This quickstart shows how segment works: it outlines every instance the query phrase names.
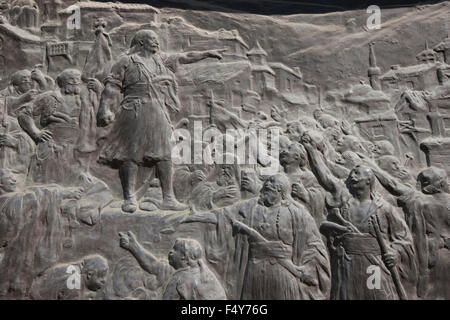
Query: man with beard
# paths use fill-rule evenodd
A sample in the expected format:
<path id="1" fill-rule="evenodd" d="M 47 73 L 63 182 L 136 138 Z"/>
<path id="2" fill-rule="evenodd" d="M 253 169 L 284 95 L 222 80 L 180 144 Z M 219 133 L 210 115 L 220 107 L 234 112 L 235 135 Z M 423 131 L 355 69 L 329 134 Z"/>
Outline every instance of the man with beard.
<path id="1" fill-rule="evenodd" d="M 56 78 L 59 90 L 47 92 L 38 96 L 33 104 L 23 108 L 19 114 L 18 119 L 21 126 L 38 145 L 36 165 L 32 167 L 33 171 L 31 175 L 36 182 L 48 183 L 52 182 L 61 183 L 65 178 L 69 178 L 81 169 L 88 173 L 89 154 L 96 150 L 95 123 L 95 114 L 98 107 L 99 99 L 102 86 L 98 80 L 91 79 L 87 86 L 87 90 L 82 87 L 81 74 L 77 69 L 65 69 Z M 50 132 L 53 138 L 40 139 L 44 132 Z M 39 117 L 39 126 L 35 124 L 33 117 Z M 79 163 L 79 167 L 73 165 L 75 161 Z M 70 166 L 61 166 L 62 162 L 66 163 Z"/>
<path id="2" fill-rule="evenodd" d="M 383 140 L 379 141 L 375 141 L 372 150 L 375 159 L 380 157 L 389 155 L 392 156 L 395 154 L 395 149 L 391 142 L 390 142 L 386 140 Z"/>
<path id="3" fill-rule="evenodd" d="M 409 173 L 407 169 L 402 165 L 399 159 L 395 156 L 389 155 L 379 157 L 376 161 L 380 168 L 388 173 L 392 176 L 398 179 L 404 183 L 414 185 L 414 182 L 412 177 Z"/>
<path id="4" fill-rule="evenodd" d="M 122 207 L 123 212 L 134 213 L 137 208 L 135 189 L 138 167 L 156 168 L 156 175 L 160 181 L 163 199 L 159 209 L 180 211 L 187 209 L 187 206 L 178 202 L 173 192 L 173 172 L 171 155 L 173 144 L 171 140 L 173 129 L 167 107 L 178 112 L 180 108 L 180 102 L 177 96 L 177 85 L 174 73 L 179 63 L 188 64 L 210 58 L 222 59 L 221 50 L 212 50 L 197 52 L 187 52 L 170 55 L 159 52 L 159 40 L 157 34 L 150 30 L 140 30 L 134 36 L 131 42 L 130 50 L 117 61 L 111 69 L 110 76 L 106 78 L 105 85 L 97 117 L 97 126 L 104 127 L 114 122 L 111 132 L 99 158 L 99 162 L 119 170 L 119 175 L 122 185 L 124 201 Z M 120 102 L 120 93 L 123 93 L 123 98 Z"/>
<path id="5" fill-rule="evenodd" d="M 204 258 L 203 249 L 198 241 L 190 239 L 177 238 L 173 246 L 168 255 L 168 263 L 156 258 L 153 254 L 145 249 L 138 241 L 132 231 L 125 233 L 119 233 L 120 237 L 120 246 L 130 252 L 136 259 L 141 267 L 147 272 L 156 276 L 160 286 L 164 286 L 162 300 L 225 300 L 226 296 L 222 286 L 214 274 L 205 263 Z"/>
<path id="6" fill-rule="evenodd" d="M 231 164 L 216 164 L 217 172 L 217 177 L 215 182 L 202 181 L 192 190 L 190 202 L 194 205 L 195 209 L 202 211 L 228 206 L 240 200 L 239 186 L 240 182 L 239 166 L 235 163 Z"/>
<path id="7" fill-rule="evenodd" d="M 285 150 L 280 153 L 280 163 L 289 179 L 292 186 L 292 197 L 304 205 L 312 215 L 318 226 L 325 218 L 325 209 L 324 205 L 325 201 L 325 195 L 313 173 L 308 168 L 308 160 L 306 151 L 300 143 L 294 142 Z"/>
<path id="8" fill-rule="evenodd" d="M 174 186 L 174 191 L 176 198 L 180 201 L 184 203 L 188 202 L 191 197 L 192 190 L 199 184 L 203 183 L 207 180 L 208 172 L 208 168 L 202 165 L 190 164 L 188 165 L 181 165 L 176 168 L 174 175 L 174 181 L 178 182 Z"/>
<path id="9" fill-rule="evenodd" d="M 196 214 L 186 217 L 183 223 L 201 222 L 216 225 L 217 232 L 227 235 L 227 256 L 220 261 L 223 272 L 219 272 L 223 277 L 222 281 L 227 284 L 227 295 L 235 299 L 256 300 L 282 300 L 327 299 L 329 292 L 329 262 L 327 253 L 314 220 L 304 207 L 292 200 L 290 196 L 290 181 L 284 174 L 278 174 L 268 178 L 264 183 L 259 198 L 249 200 L 243 203 L 210 213 Z"/>
<path id="10" fill-rule="evenodd" d="M 447 283 L 447 279 L 450 272 L 450 194 L 445 170 L 433 167 L 426 168 L 418 174 L 417 183 L 422 192 L 417 191 L 412 187 L 400 182 L 372 164 L 373 170 L 380 183 L 392 194 L 397 197 L 397 201 L 404 211 L 406 220 L 413 236 L 417 255 L 419 274 L 417 292 L 419 297 L 427 299 L 450 299 L 450 289 Z"/>
<path id="11" fill-rule="evenodd" d="M 10 85 L 0 92 L 0 119 L 3 119 L 2 124 L 5 130 L 0 136 L 0 145 L 2 149 L 3 166 L 12 169 L 16 175 L 24 175 L 19 179 L 24 181 L 29 169 L 32 156 L 35 152 L 35 144 L 31 138 L 22 130 L 16 117 L 22 106 L 33 101 L 38 91 L 44 91 L 53 87 L 54 81 L 48 76 L 43 75 L 39 68 L 35 68 L 31 73 L 29 70 L 21 70 L 14 73 L 11 77 Z M 51 132 L 47 130 L 41 130 L 34 136 L 34 141 L 42 142 L 51 139 Z M 38 90 L 34 89 L 36 86 Z"/>
<path id="12" fill-rule="evenodd" d="M 332 280 L 331 299 L 348 300 L 361 299 L 374 300 L 395 299 L 399 298 L 396 287 L 389 270 L 399 266 L 401 278 L 409 280 L 415 277 L 414 250 L 411 235 L 406 224 L 394 207 L 389 204 L 374 193 L 375 176 L 369 168 L 358 165 L 350 173 L 345 183 L 335 178 L 325 163 L 313 140 L 306 133 L 302 138 L 302 143 L 308 153 L 311 167 L 319 182 L 329 193 L 326 200 L 326 204 L 328 211 L 327 221 L 323 222 L 320 228 L 321 232 L 327 237 L 331 260 Z M 377 267 L 380 277 L 379 286 L 368 286 L 368 268 Z M 387 252 L 382 252 L 373 225 L 378 222 L 382 238 L 387 245 Z"/>
<path id="13" fill-rule="evenodd" d="M 299 142 L 301 137 L 305 131 L 306 130 L 304 126 L 299 122 L 297 121 L 293 121 L 295 122 L 289 122 L 286 127 L 285 133 L 288 138 L 293 142 Z"/>
<path id="14" fill-rule="evenodd" d="M 112 200 L 112 196 L 107 185 L 103 182 L 89 173 L 90 156 L 96 149 L 96 130 L 95 115 L 99 102 L 102 85 L 97 79 L 90 79 L 85 88 L 81 79 L 81 73 L 75 69 L 66 69 L 59 74 L 56 80 L 60 90 L 46 92 L 36 97 L 33 105 L 25 106 L 19 114 L 18 118 L 20 126 L 37 144 L 37 150 L 30 167 L 29 174 L 29 180 L 38 183 L 55 183 L 68 186 L 74 184 L 84 188 L 83 206 L 76 209 L 78 218 L 85 223 L 92 225 L 99 221 L 100 210 Z M 45 130 L 51 132 L 51 138 L 44 140 L 39 138 Z M 33 117 L 40 117 L 37 126 Z"/>
<path id="15" fill-rule="evenodd" d="M 351 135 L 342 135 L 337 141 L 335 149 L 336 152 L 341 153 L 345 152 L 346 151 L 352 151 L 358 153 L 366 153 L 363 145 L 361 141 L 358 137 Z"/>

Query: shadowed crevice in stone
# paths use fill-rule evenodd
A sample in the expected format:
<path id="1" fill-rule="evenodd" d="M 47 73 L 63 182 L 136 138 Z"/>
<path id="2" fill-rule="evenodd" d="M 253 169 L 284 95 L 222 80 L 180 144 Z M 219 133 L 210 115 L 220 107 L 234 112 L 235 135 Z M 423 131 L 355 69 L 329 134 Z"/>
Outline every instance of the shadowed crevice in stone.
<path id="1" fill-rule="evenodd" d="M 170 8 L 188 10 L 199 10 L 216 11 L 233 13 L 247 13 L 269 15 L 310 14 L 365 9 L 371 5 L 378 5 L 383 9 L 401 7 L 405 7 L 419 5 L 431 4 L 441 2 L 438 0 L 425 1 L 403 0 L 383 0 L 379 1 L 363 0 L 358 1 L 344 0 L 335 1 L 329 0 L 306 1 L 294 0 L 229 0 L 225 1 L 215 0 L 175 0 L 163 1 L 157 0 L 152 2 L 151 5 L 160 8 Z M 130 0 L 126 0 L 127 3 L 149 3 L 144 0 L 136 1 Z"/>

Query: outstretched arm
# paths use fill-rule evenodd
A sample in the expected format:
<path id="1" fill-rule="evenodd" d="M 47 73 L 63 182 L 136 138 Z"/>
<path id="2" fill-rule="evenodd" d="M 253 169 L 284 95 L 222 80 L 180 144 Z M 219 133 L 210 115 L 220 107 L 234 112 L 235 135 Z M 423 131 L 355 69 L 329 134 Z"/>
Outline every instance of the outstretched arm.
<path id="1" fill-rule="evenodd" d="M 349 176 L 350 170 L 345 167 L 341 165 L 325 159 L 327 167 L 329 167 L 330 170 L 335 176 L 345 178 Z"/>
<path id="2" fill-rule="evenodd" d="M 198 213 L 190 215 L 184 218 L 181 223 L 202 223 L 217 224 L 217 218 L 215 212 L 210 212 L 212 213 Z"/>
<path id="3" fill-rule="evenodd" d="M 119 233 L 120 239 L 120 246 L 125 249 L 132 253 L 142 268 L 149 273 L 154 275 L 158 275 L 158 271 L 161 270 L 161 266 L 162 262 L 158 259 L 150 252 L 143 247 L 137 240 L 135 235 L 130 230 L 126 234 L 122 232 Z"/>
<path id="4" fill-rule="evenodd" d="M 366 166 L 370 167 L 379 181 L 388 192 L 395 196 L 402 196 L 410 193 L 414 191 L 413 189 L 406 185 L 400 182 L 396 179 L 391 176 L 386 172 L 378 167 L 379 166 L 366 156 L 359 154 L 363 161 Z"/>
<path id="5" fill-rule="evenodd" d="M 239 221 L 235 219 L 231 219 L 232 223 L 233 231 L 235 233 L 241 233 L 247 235 L 251 241 L 260 242 L 267 242 L 267 239 L 266 239 L 256 230 Z"/>
<path id="6" fill-rule="evenodd" d="M 302 143 L 308 153 L 310 166 L 318 181 L 327 191 L 333 194 L 337 193 L 339 188 L 339 183 L 340 181 L 336 178 L 334 176 L 326 165 L 323 159 L 321 154 L 316 147 L 312 145 L 312 141 L 309 135 L 305 134 L 302 138 Z"/>
<path id="7" fill-rule="evenodd" d="M 384 171 L 380 169 L 372 169 L 375 175 L 379 181 L 387 191 L 388 190 L 392 195 L 397 196 L 401 196 L 405 195 L 414 191 L 413 189 L 402 183 L 397 180 Z"/>
<path id="8" fill-rule="evenodd" d="M 193 51 L 175 54 L 176 55 L 169 57 L 173 59 L 173 58 L 177 59 L 180 64 L 189 64 L 197 62 L 203 60 L 207 58 L 215 58 L 219 60 L 223 58 L 221 54 L 223 52 L 227 50 L 228 49 L 218 49 L 214 50 L 198 51 Z"/>

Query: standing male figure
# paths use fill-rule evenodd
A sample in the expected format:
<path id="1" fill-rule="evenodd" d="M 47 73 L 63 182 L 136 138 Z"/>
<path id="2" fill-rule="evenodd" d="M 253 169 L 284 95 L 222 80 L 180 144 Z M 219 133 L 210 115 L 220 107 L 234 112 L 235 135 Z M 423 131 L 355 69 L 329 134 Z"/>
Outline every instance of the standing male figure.
<path id="1" fill-rule="evenodd" d="M 208 213 L 195 213 L 186 217 L 182 223 L 205 223 L 216 225 L 217 241 L 222 241 L 222 247 L 216 245 L 210 235 L 205 244 L 207 252 L 220 272 L 227 287 L 227 296 L 247 300 L 319 300 L 328 298 L 330 283 L 329 261 L 325 246 L 321 239 L 319 231 L 313 218 L 301 204 L 295 202 L 291 197 L 291 183 L 284 174 L 277 174 L 267 178 L 263 185 L 259 197 Z"/>
<path id="2" fill-rule="evenodd" d="M 327 221 L 321 224 L 320 231 L 327 237 L 330 254 L 332 277 L 331 300 L 348 300 L 359 299 L 376 300 L 395 299 L 399 298 L 390 270 L 395 267 L 399 268 L 400 276 L 409 280 L 416 270 L 412 237 L 406 224 L 397 210 L 374 193 L 375 175 L 370 168 L 358 165 L 352 170 L 345 182 L 335 178 L 325 163 L 322 155 L 307 132 L 302 136 L 302 143 L 307 151 L 309 156 L 311 168 L 321 185 L 330 193 L 327 197 L 326 204 L 328 211 Z M 368 283 L 370 269 L 379 271 L 379 285 L 371 287 Z M 374 226 L 378 221 L 382 239 L 387 245 L 387 252 L 383 252 L 379 244 Z"/>
<path id="3" fill-rule="evenodd" d="M 128 53 L 120 58 L 113 66 L 110 74 L 105 81 L 105 88 L 103 92 L 97 117 L 97 126 L 106 126 L 113 121 L 116 115 L 112 112 L 118 109 L 120 92 L 124 95 L 108 141 L 100 155 L 99 161 L 114 168 L 118 168 L 124 196 L 123 211 L 131 213 L 137 209 L 135 194 L 135 187 L 137 172 L 139 166 L 156 168 L 156 174 L 161 183 L 163 199 L 160 209 L 165 210 L 186 210 L 187 206 L 179 203 L 174 196 L 172 181 L 172 163 L 171 159 L 172 143 L 171 139 L 173 130 L 170 118 L 166 106 L 178 112 L 180 104 L 176 92 L 176 83 L 174 73 L 177 63 L 190 64 L 210 57 L 221 59 L 220 50 L 213 50 L 198 52 L 190 52 L 167 55 L 159 52 L 159 42 L 157 34 L 150 30 L 141 30 L 136 33 L 131 42 L 131 47 Z"/>
<path id="4" fill-rule="evenodd" d="M 450 288 L 446 282 L 446 278 L 450 271 L 450 192 L 448 184 L 446 170 L 434 167 L 429 167 L 421 171 L 417 177 L 417 183 L 421 191 L 399 181 L 382 170 L 372 165 L 372 170 L 382 185 L 392 194 L 397 197 L 398 204 L 404 209 L 405 219 L 412 233 L 417 256 L 418 272 L 417 294 L 420 298 L 431 299 L 450 299 Z"/>

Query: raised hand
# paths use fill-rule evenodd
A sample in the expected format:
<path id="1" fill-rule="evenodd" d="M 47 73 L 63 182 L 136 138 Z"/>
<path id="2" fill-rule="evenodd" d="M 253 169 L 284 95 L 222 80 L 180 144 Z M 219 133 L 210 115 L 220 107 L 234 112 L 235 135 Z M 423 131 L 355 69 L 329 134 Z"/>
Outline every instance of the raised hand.
<path id="1" fill-rule="evenodd" d="M 201 170 L 197 170 L 192 173 L 192 181 L 194 184 L 202 181 L 206 181 L 206 175 Z"/>
<path id="2" fill-rule="evenodd" d="M 312 149 L 313 147 L 312 143 L 312 139 L 308 132 L 305 132 L 301 138 L 301 142 L 303 146 L 307 149 Z"/>
<path id="3" fill-rule="evenodd" d="M 378 167 L 374 161 L 366 155 L 362 153 L 358 152 L 357 154 L 361 159 L 361 163 L 366 166 L 372 169 L 378 169 Z"/>
<path id="4" fill-rule="evenodd" d="M 31 72 L 31 79 L 37 81 L 37 82 L 41 82 L 45 81 L 45 78 L 42 72 L 39 68 L 35 67 Z"/>
<path id="5" fill-rule="evenodd" d="M 129 231 L 127 233 L 121 232 L 119 232 L 119 236 L 120 238 L 119 242 L 121 247 L 127 250 L 131 250 L 137 246 L 138 244 L 136 237 L 133 232 Z"/>
<path id="6" fill-rule="evenodd" d="M 307 192 L 305 188 L 301 182 L 297 182 L 297 183 L 292 184 L 292 190 L 291 195 L 295 198 L 299 199 L 303 199 L 304 196 Z"/>
<path id="7" fill-rule="evenodd" d="M 214 193 L 215 198 L 217 199 L 232 198 L 236 197 L 237 193 L 237 189 L 236 186 L 232 185 L 233 186 L 229 186 L 223 187 L 218 190 Z"/>
<path id="8" fill-rule="evenodd" d="M 242 190 L 246 190 L 251 191 L 253 186 L 253 182 L 251 178 L 247 175 L 242 175 L 241 180 L 241 188 Z"/>
<path id="9" fill-rule="evenodd" d="M 87 88 L 90 90 L 92 90 L 97 93 L 101 93 L 102 89 L 103 91 L 103 86 L 101 82 L 98 79 L 94 78 L 90 78 L 88 79 Z"/>

